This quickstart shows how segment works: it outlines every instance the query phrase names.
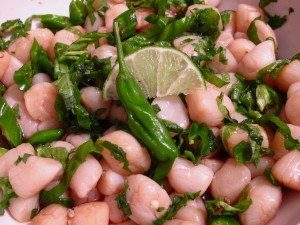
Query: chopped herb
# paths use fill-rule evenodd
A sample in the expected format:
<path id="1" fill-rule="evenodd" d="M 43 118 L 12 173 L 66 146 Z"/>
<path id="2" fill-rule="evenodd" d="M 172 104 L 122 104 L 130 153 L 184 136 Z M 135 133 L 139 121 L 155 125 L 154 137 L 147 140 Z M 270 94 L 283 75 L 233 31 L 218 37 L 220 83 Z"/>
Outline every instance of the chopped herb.
<path id="1" fill-rule="evenodd" d="M 30 217 L 30 219 L 33 219 L 38 213 L 39 212 L 39 208 L 36 208 L 32 209 Z"/>
<path id="2" fill-rule="evenodd" d="M 233 206 L 232 206 L 225 202 L 220 199 L 222 198 L 218 198 L 214 200 L 209 200 L 205 201 L 205 205 L 210 214 L 214 216 L 219 216 L 221 215 L 226 216 L 230 216 L 235 215 L 239 213 L 245 212 L 249 207 L 252 203 L 252 200 L 250 199 L 246 199 L 242 201 L 240 201 L 236 204 Z"/>
<path id="3" fill-rule="evenodd" d="M 42 145 L 38 146 L 36 150 L 37 152 L 37 156 L 45 158 L 50 158 L 58 161 L 62 164 L 63 168 L 65 168 L 67 163 L 69 154 L 67 150 L 63 147 L 56 147 L 52 148 L 49 143 L 45 145 Z"/>
<path id="4" fill-rule="evenodd" d="M 272 173 L 272 169 L 271 168 L 267 168 L 264 170 L 264 174 L 265 176 L 268 180 L 273 186 L 281 186 L 281 182 L 280 184 L 275 178 Z"/>
<path id="5" fill-rule="evenodd" d="M 0 147 L 0 157 L 6 153 L 9 151 L 5 148 L 1 147 Z"/>
<path id="6" fill-rule="evenodd" d="M 15 165 L 17 165 L 21 162 L 26 163 L 28 159 L 28 158 L 32 156 L 32 154 L 25 153 L 22 157 L 20 155 L 18 158 L 15 163 Z"/>
<path id="7" fill-rule="evenodd" d="M 230 11 L 226 10 L 224 11 L 223 11 L 220 13 L 223 26 L 224 29 L 224 26 L 228 25 L 230 22 L 231 15 Z"/>
<path id="8" fill-rule="evenodd" d="M 256 78 L 258 80 L 264 79 L 263 78 L 263 77 L 269 74 L 269 77 L 273 80 L 275 80 L 278 76 L 280 72 L 285 65 L 290 63 L 292 61 L 289 59 L 282 59 L 274 62 L 263 68 L 257 73 Z"/>
<path id="9" fill-rule="evenodd" d="M 13 146 L 17 146 L 21 144 L 22 142 L 22 131 L 18 122 L 16 116 L 14 112 L 9 106 L 6 101 L 3 97 L 0 97 L 0 126 L 2 133 L 6 138 Z"/>
<path id="10" fill-rule="evenodd" d="M 119 146 L 108 141 L 97 140 L 96 145 L 96 147 L 101 153 L 103 149 L 103 147 L 107 149 L 115 159 L 123 163 L 123 169 L 127 170 L 128 172 L 132 172 L 131 171 L 129 168 L 129 163 L 126 156 L 126 152 L 120 147 Z"/>
<path id="11" fill-rule="evenodd" d="M 173 198 L 173 202 L 169 207 L 166 213 L 159 218 L 153 221 L 153 225 L 161 225 L 168 220 L 171 220 L 176 214 L 180 208 L 185 207 L 188 201 L 190 200 L 194 200 L 200 196 L 200 192 L 195 192 L 197 193 L 185 193 L 184 196 L 175 195 Z"/>
<path id="12" fill-rule="evenodd" d="M 2 191 L 2 198 L 0 200 L 0 216 L 4 215 L 4 209 L 8 208 L 10 203 L 9 204 L 10 199 L 18 197 L 13 190 L 8 178 L 6 177 L 0 177 L 0 188 Z"/>
<path id="13" fill-rule="evenodd" d="M 7 89 L 3 83 L 0 83 L 0 96 L 3 96 L 4 92 L 5 94 L 6 89 Z"/>
<path id="14" fill-rule="evenodd" d="M 289 10 L 289 14 L 294 13 L 295 9 L 294 11 L 294 8 L 290 7 Z"/>
<path id="15" fill-rule="evenodd" d="M 57 186 L 48 191 L 42 191 L 40 194 L 40 201 L 43 206 L 45 206 L 53 203 L 57 203 L 67 207 L 71 207 L 72 203 L 71 199 L 67 198 L 62 198 L 61 196 L 68 188 L 70 184 L 72 178 L 79 166 L 86 160 L 87 156 L 91 153 L 98 153 L 92 141 L 91 140 L 84 143 L 77 148 L 75 152 L 73 157 L 68 162 L 64 173 L 64 177 Z"/>
<path id="16" fill-rule="evenodd" d="M 70 20 L 72 24 L 72 25 L 76 26 L 77 25 L 83 25 L 85 21 L 85 19 L 88 13 L 87 8 L 83 1 L 84 0 L 72 0 L 69 6 Z"/>
<path id="17" fill-rule="evenodd" d="M 126 193 L 129 187 L 128 183 L 126 181 L 125 184 L 124 184 L 122 192 L 118 195 L 117 196 L 115 199 L 117 202 L 118 209 L 120 209 L 123 213 L 124 217 L 130 216 L 132 213 L 129 205 L 126 198 Z"/>
<path id="18" fill-rule="evenodd" d="M 209 216 L 208 221 L 208 225 L 242 225 L 238 222 L 237 218 L 236 220 L 233 216 Z"/>
<path id="19" fill-rule="evenodd" d="M 19 69 L 15 71 L 14 76 L 14 80 L 18 86 L 21 91 L 26 91 L 30 88 L 32 80 L 33 73 L 32 69 L 32 65 L 31 62 L 27 62 Z"/>

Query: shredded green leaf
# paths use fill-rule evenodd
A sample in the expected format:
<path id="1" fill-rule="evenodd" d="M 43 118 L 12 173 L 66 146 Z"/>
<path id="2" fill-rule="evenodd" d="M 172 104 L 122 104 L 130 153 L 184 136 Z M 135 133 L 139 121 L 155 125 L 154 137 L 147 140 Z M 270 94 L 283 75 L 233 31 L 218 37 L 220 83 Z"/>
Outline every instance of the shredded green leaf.
<path id="1" fill-rule="evenodd" d="M 0 188 L 2 191 L 2 198 L 0 200 L 0 216 L 4 215 L 4 209 L 8 208 L 9 207 L 9 203 L 10 199 L 18 197 L 13 190 L 8 178 L 6 177 L 0 177 Z"/>
<path id="2" fill-rule="evenodd" d="M 123 213 L 124 217 L 130 216 L 132 213 L 128 202 L 127 201 L 126 197 L 126 193 L 129 187 L 128 183 L 126 181 L 125 184 L 124 184 L 122 192 L 118 195 L 117 196 L 115 199 L 117 202 L 118 209 L 120 209 Z"/>

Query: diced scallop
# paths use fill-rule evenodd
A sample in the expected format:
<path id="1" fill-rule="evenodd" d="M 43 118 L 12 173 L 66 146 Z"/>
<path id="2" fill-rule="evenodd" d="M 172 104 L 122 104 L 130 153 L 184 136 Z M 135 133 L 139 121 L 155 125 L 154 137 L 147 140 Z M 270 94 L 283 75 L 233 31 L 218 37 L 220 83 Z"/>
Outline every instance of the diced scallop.
<path id="1" fill-rule="evenodd" d="M 166 213 L 166 211 L 171 203 L 171 200 L 166 191 L 162 188 L 153 180 L 143 175 L 139 174 L 137 175 L 130 175 L 127 180 L 128 184 L 128 189 L 126 193 L 126 199 L 129 204 L 132 214 L 128 217 L 138 224 L 148 225 L 152 225 L 153 220 L 154 220 Z M 163 210 L 157 210 L 161 208 Z"/>
<path id="2" fill-rule="evenodd" d="M 104 171 L 97 185 L 97 188 L 101 194 L 108 195 L 112 195 L 121 192 L 125 182 L 125 177 L 111 170 L 107 170 L 105 171 Z"/>
<path id="3" fill-rule="evenodd" d="M 150 28 L 152 24 L 148 22 L 145 20 L 148 16 L 152 14 L 155 15 L 155 10 L 146 8 L 140 8 L 138 9 L 137 9 L 135 13 L 136 13 L 137 22 L 136 29 L 137 30 L 141 31 Z"/>
<path id="4" fill-rule="evenodd" d="M 251 177 L 252 179 L 258 176 L 263 176 L 266 168 L 272 168 L 273 164 L 274 166 L 275 160 L 274 161 L 273 157 L 267 156 L 263 156 L 265 157 L 261 157 L 257 166 L 252 163 L 246 163 L 245 165 L 247 166 L 251 173 Z"/>
<path id="5" fill-rule="evenodd" d="M 291 124 L 298 126 L 300 126 L 300 109 L 299 105 L 300 91 L 296 91 L 293 95 L 290 96 L 286 102 L 285 109 L 286 116 L 288 120 L 289 120 Z"/>
<path id="6" fill-rule="evenodd" d="M 107 203 L 105 202 L 98 202 L 100 201 L 96 202 L 86 203 L 79 206 L 75 207 L 73 212 L 69 212 L 69 220 L 68 224 L 71 225 L 108 225 L 109 223 L 109 207 Z"/>
<path id="7" fill-rule="evenodd" d="M 18 37 L 15 41 L 10 44 L 7 50 L 10 54 L 14 56 L 24 64 L 25 63 L 30 60 L 30 51 L 32 47 L 32 41 L 25 37 Z"/>
<path id="8" fill-rule="evenodd" d="M 238 62 L 240 62 L 244 56 L 252 50 L 256 45 L 252 42 L 249 40 L 241 38 L 237 39 L 236 39 L 229 44 L 227 48 L 228 48 L 233 55 L 237 61 Z"/>
<path id="9" fill-rule="evenodd" d="M 287 93 L 287 98 L 289 98 L 295 93 L 300 90 L 300 81 L 297 81 L 293 83 L 289 86 Z"/>
<path id="10" fill-rule="evenodd" d="M 111 103 L 110 101 L 105 101 L 103 98 L 103 96 L 101 90 L 95 87 L 89 86 L 91 87 L 86 87 L 80 90 L 81 94 L 81 101 L 83 105 L 88 111 L 90 113 L 94 113 L 98 110 L 100 109 L 105 110 L 104 113 L 101 114 L 100 117 L 102 119 L 106 118 L 109 112 L 110 107 Z"/>
<path id="11" fill-rule="evenodd" d="M 5 51 L 1 52 L 0 53 L 0 80 L 2 80 L 2 78 L 4 75 L 9 66 L 10 62 L 11 55 Z"/>
<path id="12" fill-rule="evenodd" d="M 27 109 L 30 115 L 35 119 L 41 121 L 43 121 L 56 118 L 55 102 L 58 94 L 58 88 L 52 83 L 42 82 L 44 83 L 39 83 L 33 86 L 27 91 L 26 91 L 24 95 L 25 103 Z"/>
<path id="13" fill-rule="evenodd" d="M 97 48 L 93 51 L 92 55 L 98 57 L 100 59 L 110 58 L 111 65 L 113 66 L 115 64 L 117 57 L 117 48 L 113 46 L 106 44 L 104 44 Z"/>
<path id="14" fill-rule="evenodd" d="M 300 153 L 298 150 L 294 150 L 289 152 L 288 153 L 278 160 L 272 168 L 272 173 L 276 179 L 278 181 L 287 187 L 295 190 L 300 191 Z"/>
<path id="15" fill-rule="evenodd" d="M 32 42 L 33 42 L 35 38 L 39 44 L 40 45 L 42 46 L 44 50 L 48 53 L 49 52 L 51 47 L 51 43 L 54 37 L 54 35 L 49 29 L 45 28 L 36 28 L 36 29 L 28 31 L 28 35 L 27 38 Z"/>
<path id="16" fill-rule="evenodd" d="M 284 145 L 285 140 L 284 136 L 278 131 L 276 131 L 276 132 L 273 139 L 270 144 L 270 148 L 273 150 L 274 154 L 273 158 L 276 160 L 280 159 L 282 157 L 290 151 L 285 148 L 285 143 Z M 300 141 L 300 127 L 291 124 L 287 124 L 288 128 L 289 127 L 291 134 L 291 136 L 299 141 Z"/>
<path id="17" fill-rule="evenodd" d="M 78 169 L 76 171 L 71 180 L 70 187 L 80 199 L 86 197 L 91 190 L 96 187 L 98 181 L 101 176 L 102 172 L 102 168 L 99 162 L 93 156 L 89 155 L 83 163 L 79 165 Z"/>
<path id="18" fill-rule="evenodd" d="M 84 133 L 80 134 L 70 134 L 66 137 L 66 141 L 73 145 L 76 148 L 83 144 L 84 143 L 90 140 L 91 139 L 90 134 Z"/>
<path id="19" fill-rule="evenodd" d="M 44 208 L 39 212 L 37 216 L 35 216 L 31 222 L 31 225 L 67 225 L 68 223 L 68 209 L 58 204 L 52 204 Z"/>
<path id="20" fill-rule="evenodd" d="M 214 174 L 212 170 L 208 167 L 204 165 L 200 164 L 195 166 L 192 162 L 186 159 L 180 158 L 176 158 L 174 162 L 172 167 L 167 176 L 169 182 L 172 188 L 177 192 L 183 194 L 187 192 L 193 192 L 201 191 L 201 196 L 205 192 L 211 183 Z"/>
<path id="21" fill-rule="evenodd" d="M 48 74 L 44 73 L 38 73 L 33 76 L 31 85 L 35 85 L 36 84 L 45 82 L 50 83 L 52 83 L 52 80 Z"/>
<path id="22" fill-rule="evenodd" d="M 210 158 L 203 158 L 205 159 L 201 159 L 200 163 L 208 167 L 215 173 L 220 169 L 221 169 L 225 162 L 224 161 L 220 159 Z"/>
<path id="23" fill-rule="evenodd" d="M 178 219 L 188 221 L 192 221 L 200 225 L 204 225 L 206 224 L 207 216 L 207 211 L 204 203 L 202 199 L 201 198 L 197 198 L 194 200 L 189 200 L 186 205 L 185 207 L 180 208 L 174 217 L 174 219 Z"/>
<path id="24" fill-rule="evenodd" d="M 118 4 L 111 6 L 105 13 L 105 25 L 108 33 L 113 31 L 113 23 L 114 19 L 124 12 L 128 10 L 129 8 L 124 4 Z"/>
<path id="25" fill-rule="evenodd" d="M 270 40 L 268 40 L 261 43 L 255 47 L 243 57 L 241 61 L 238 66 L 237 72 L 244 76 L 247 80 L 255 80 L 256 78 L 256 74 L 263 68 L 274 62 L 276 60 L 275 55 L 274 43 Z"/>
<path id="26" fill-rule="evenodd" d="M 201 39 L 201 37 L 200 36 L 192 35 L 186 35 L 188 36 L 183 36 L 175 39 L 173 42 L 173 44 L 175 48 L 180 50 L 186 54 L 190 57 L 195 56 L 197 55 L 197 51 L 196 53 L 194 44 L 198 44 Z M 204 51 L 203 52 L 204 54 Z"/>
<path id="27" fill-rule="evenodd" d="M 152 105 L 158 105 L 160 109 L 160 110 L 157 114 L 157 116 L 161 119 L 170 121 L 185 129 L 189 126 L 189 120 L 187 110 L 184 104 L 180 98 L 179 96 L 173 96 L 158 97 L 156 98 L 152 101 Z"/>
<path id="28" fill-rule="evenodd" d="M 31 144 L 27 143 L 23 143 L 15 148 L 11 149 L 6 153 L 0 157 L 0 177 L 7 177 L 8 175 L 9 170 L 12 168 L 18 158 L 24 156 L 24 154 L 29 154 L 34 155 L 35 153 L 35 151 Z"/>
<path id="29" fill-rule="evenodd" d="M 197 121 L 199 124 L 204 123 L 211 127 L 220 126 L 224 118 L 223 114 L 220 111 L 217 104 L 217 97 L 220 96 L 221 92 L 220 90 L 212 87 L 208 87 L 205 89 L 196 89 L 186 96 L 186 100 L 190 117 L 193 121 Z M 224 95 L 222 104 L 228 109 L 231 114 L 235 111 L 233 104 L 228 96 Z"/>
<path id="30" fill-rule="evenodd" d="M 277 212 L 282 201 L 282 192 L 280 186 L 274 186 L 263 176 L 258 176 L 251 181 L 249 187 L 248 195 L 247 197 L 251 199 L 253 203 L 249 207 L 245 212 L 239 214 L 240 222 L 244 225 L 265 225 L 274 217 Z"/>
<path id="31" fill-rule="evenodd" d="M 214 198 L 221 197 L 221 199 L 225 199 L 231 204 L 235 204 L 238 200 L 242 192 L 246 186 L 250 183 L 251 179 L 251 174 L 249 169 L 244 165 L 239 163 L 233 158 L 229 158 L 225 163 L 221 169 L 216 172 L 212 181 L 210 188 L 212 194 Z"/>
<path id="32" fill-rule="evenodd" d="M 117 121 L 121 122 L 125 124 L 127 124 L 127 120 L 128 120 L 126 112 L 123 106 L 122 105 L 115 102 L 113 102 L 111 106 L 110 112 L 108 116 L 110 122 L 115 123 Z"/>
<path id="33" fill-rule="evenodd" d="M 165 225 L 199 225 L 199 223 L 192 221 L 185 220 L 175 219 L 171 219 L 173 220 L 169 220 L 162 224 Z"/>
<path id="34" fill-rule="evenodd" d="M 222 58 L 221 54 L 219 54 L 215 55 L 213 61 L 211 62 L 209 62 L 209 67 L 218 73 L 219 72 L 236 72 L 238 65 L 238 64 L 235 58 L 231 52 L 227 49 L 226 49 L 225 58 L 223 59 Z M 224 62 L 221 60 L 226 60 Z"/>
<path id="35" fill-rule="evenodd" d="M 216 41 L 216 47 L 220 47 L 227 48 L 234 39 L 232 34 L 228 32 L 222 31 L 221 32 L 219 36 Z"/>
<path id="36" fill-rule="evenodd" d="M 31 220 L 31 216 L 32 210 L 37 209 L 39 209 L 39 195 L 34 195 L 34 196 L 27 198 L 20 198 L 22 197 L 12 198 L 9 202 L 9 207 L 8 209 L 13 218 L 19 222 L 27 222 Z"/>
<path id="37" fill-rule="evenodd" d="M 7 87 L 11 86 L 11 85 L 15 84 L 14 77 L 14 75 L 15 71 L 19 70 L 23 65 L 24 64 L 15 57 L 14 56 L 10 56 L 10 60 L 8 66 L 7 68 L 6 66 L 6 70 L 3 75 L 1 79 L 1 82 Z"/>
<path id="38" fill-rule="evenodd" d="M 264 18 L 264 14 L 262 10 L 257 6 L 250 5 L 246 4 L 239 4 L 237 8 L 237 31 L 246 33 L 251 23 L 255 18 L 260 17 Z"/>
<path id="39" fill-rule="evenodd" d="M 37 194 L 51 182 L 57 175 L 61 173 L 62 169 L 61 163 L 53 159 L 48 158 L 44 158 L 36 156 L 31 156 L 27 159 L 26 163 L 22 161 L 17 165 L 14 165 L 9 171 L 8 177 L 13 189 L 18 196 L 24 198 L 28 198 L 33 196 Z"/>
<path id="40" fill-rule="evenodd" d="M 285 92 L 287 92 L 290 86 L 295 83 L 299 81 L 300 81 L 300 61 L 298 60 L 293 60 L 292 62 L 284 66 L 280 72 L 279 72 L 278 76 L 275 81 L 276 82 L 276 86 L 281 90 Z"/>
<path id="41" fill-rule="evenodd" d="M 120 223 L 124 221 L 125 219 L 123 212 L 118 208 L 118 204 L 116 200 L 117 194 L 115 194 L 106 196 L 105 197 L 103 201 L 107 203 L 109 207 L 109 218 L 110 222 L 115 223 Z"/>
<path id="42" fill-rule="evenodd" d="M 55 141 L 51 143 L 51 147 L 54 148 L 62 147 L 65 148 L 69 153 L 73 148 L 74 150 L 74 146 L 68 142 L 64 141 Z"/>
<path id="43" fill-rule="evenodd" d="M 91 191 L 90 190 L 86 196 L 87 197 L 80 198 L 70 189 L 68 193 L 71 198 L 73 201 L 74 206 L 78 206 L 82 204 L 92 202 L 99 201 L 103 199 L 103 194 L 102 196 L 96 188 L 93 188 Z"/>
<path id="44" fill-rule="evenodd" d="M 150 167 L 151 163 L 151 159 L 149 154 L 146 148 L 141 146 L 139 142 L 130 134 L 123 131 L 119 130 L 108 134 L 100 138 L 101 141 L 107 141 L 112 143 L 120 147 L 126 154 L 126 158 L 128 162 L 128 167 L 130 171 L 123 169 L 124 163 L 114 158 L 109 150 L 104 147 L 102 151 L 102 155 L 112 170 L 122 175 L 127 175 L 130 173 L 136 174 L 139 173 L 143 173 L 147 171 Z"/>
<path id="45" fill-rule="evenodd" d="M 85 18 L 84 28 L 88 34 L 89 33 L 95 31 L 97 31 L 99 27 L 105 26 L 104 25 L 104 19 L 97 13 L 99 12 L 94 12 Z"/>

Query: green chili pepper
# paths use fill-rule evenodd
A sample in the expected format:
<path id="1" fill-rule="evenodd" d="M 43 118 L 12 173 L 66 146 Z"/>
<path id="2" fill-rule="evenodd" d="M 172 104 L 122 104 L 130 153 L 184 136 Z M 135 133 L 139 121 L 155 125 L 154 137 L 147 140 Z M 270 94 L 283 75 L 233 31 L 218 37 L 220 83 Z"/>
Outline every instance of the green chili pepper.
<path id="1" fill-rule="evenodd" d="M 28 139 L 28 142 L 31 144 L 43 144 L 51 142 L 56 140 L 60 138 L 63 134 L 63 129 L 48 129 L 50 130 L 45 130 L 37 132 Z"/>
<path id="2" fill-rule="evenodd" d="M 116 83 L 118 93 L 120 100 L 124 107 L 128 116 L 128 125 L 134 135 L 144 142 L 144 143 L 153 155 L 163 164 L 169 166 L 162 166 L 167 169 L 164 171 L 159 171 L 160 175 L 155 176 L 157 181 L 167 175 L 168 171 L 171 167 L 172 163 L 179 153 L 178 149 L 165 126 L 157 117 L 152 107 L 145 97 L 136 81 L 135 80 L 128 70 L 125 63 L 123 51 L 119 33 L 118 21 L 114 21 L 114 31 L 116 38 L 117 48 L 118 52 L 119 72 Z"/>

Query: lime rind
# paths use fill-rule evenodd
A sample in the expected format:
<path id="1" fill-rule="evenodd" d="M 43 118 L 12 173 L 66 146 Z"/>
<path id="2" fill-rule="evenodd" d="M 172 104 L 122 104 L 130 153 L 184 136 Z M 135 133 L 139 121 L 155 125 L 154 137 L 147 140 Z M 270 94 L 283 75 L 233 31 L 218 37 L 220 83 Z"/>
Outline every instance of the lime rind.
<path id="1" fill-rule="evenodd" d="M 162 96 L 173 95 L 186 94 L 190 93 L 192 89 L 204 87 L 205 83 L 201 73 L 188 56 L 178 50 L 171 48 L 157 47 L 153 46 L 144 48 L 126 57 L 125 61 L 128 69 L 133 75 L 140 86 L 142 91 L 147 98 L 164 97 Z M 118 100 L 119 99 L 116 87 L 116 80 L 119 70 L 118 64 L 115 64 L 104 85 L 103 92 L 103 96 L 105 100 L 111 100 L 109 99 Z"/>

